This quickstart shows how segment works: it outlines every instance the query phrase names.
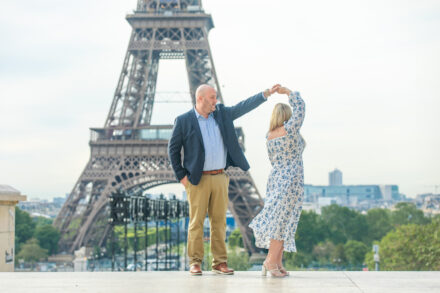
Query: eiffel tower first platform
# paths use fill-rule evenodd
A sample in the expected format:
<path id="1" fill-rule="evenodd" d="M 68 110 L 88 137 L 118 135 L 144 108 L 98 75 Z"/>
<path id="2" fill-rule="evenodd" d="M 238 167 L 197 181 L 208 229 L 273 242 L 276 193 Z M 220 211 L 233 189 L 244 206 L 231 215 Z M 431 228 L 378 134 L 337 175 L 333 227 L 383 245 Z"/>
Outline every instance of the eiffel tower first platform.
<path id="1" fill-rule="evenodd" d="M 214 27 L 211 15 L 205 13 L 200 0 L 138 0 L 137 9 L 125 17 L 132 27 L 132 32 L 113 100 L 103 128 L 91 128 L 90 146 L 91 150 L 90 159 L 53 224 L 61 231 L 60 251 L 72 252 L 82 246 L 104 245 L 110 230 L 109 219 L 109 196 L 113 191 L 122 190 L 130 191 L 135 188 L 145 190 L 164 184 L 177 183 L 167 155 L 167 147 L 173 125 L 150 125 L 154 105 L 156 84 L 160 59 L 185 59 L 192 103 L 195 106 L 195 90 L 201 84 L 209 84 L 217 90 L 219 102 L 223 102 L 208 40 L 208 32 Z M 233 215 L 242 233 L 245 247 L 249 253 L 258 252 L 252 241 L 252 232 L 248 227 L 249 222 L 262 209 L 263 201 L 249 173 L 236 168 L 226 170 L 230 176 L 229 197 L 229 209 Z M 241 128 L 236 128 L 236 133 L 244 150 L 244 135 Z"/>

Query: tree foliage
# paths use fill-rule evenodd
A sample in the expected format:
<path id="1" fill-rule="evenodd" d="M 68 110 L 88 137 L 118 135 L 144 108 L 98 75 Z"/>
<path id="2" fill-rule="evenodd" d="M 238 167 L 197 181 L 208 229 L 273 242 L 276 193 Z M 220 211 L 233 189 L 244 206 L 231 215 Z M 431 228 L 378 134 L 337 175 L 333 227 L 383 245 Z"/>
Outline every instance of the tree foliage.
<path id="1" fill-rule="evenodd" d="M 314 246 L 323 241 L 328 237 L 328 228 L 327 226 L 319 215 L 313 211 L 302 211 L 298 225 L 295 237 L 296 241 L 297 249 L 304 252 L 311 253 Z"/>
<path id="2" fill-rule="evenodd" d="M 45 249 L 41 248 L 37 239 L 33 238 L 30 238 L 26 243 L 22 245 L 21 251 L 17 254 L 16 258 L 19 259 L 23 259 L 24 261 L 34 263 L 41 260 L 45 259 L 48 255 L 48 251 Z"/>
<path id="3" fill-rule="evenodd" d="M 347 260 L 349 264 L 357 265 L 362 263 L 364 259 L 366 254 L 369 250 L 369 249 L 366 244 L 362 242 L 354 240 L 349 240 L 344 246 L 344 252 Z"/>
<path id="4" fill-rule="evenodd" d="M 391 222 L 391 211 L 386 209 L 374 208 L 367 211 L 366 218 L 368 228 L 366 240 L 366 244 L 371 245 L 374 240 L 379 240 L 394 228 Z"/>
<path id="5" fill-rule="evenodd" d="M 60 237 L 60 233 L 56 228 L 52 226 L 52 220 L 41 217 L 36 217 L 32 218 L 26 211 L 22 211 L 20 208 L 16 207 L 15 210 L 16 215 L 15 220 L 15 250 L 19 253 L 27 241 L 33 238 L 37 241 L 40 248 L 46 249 L 49 254 L 53 254 L 57 253 L 58 247 L 58 242 Z"/>
<path id="6" fill-rule="evenodd" d="M 235 247 L 239 247 L 243 248 L 244 247 L 243 240 L 239 227 L 233 231 L 231 233 L 228 238 L 228 241 L 229 247 L 233 248 Z"/>
<path id="7" fill-rule="evenodd" d="M 60 238 L 60 234 L 56 228 L 55 228 L 50 224 L 42 224 L 44 225 L 37 226 L 37 227 L 34 234 L 35 238 L 39 241 L 40 246 L 48 251 L 49 255 L 51 255 L 57 253 L 58 249 L 58 242 Z"/>
<path id="8" fill-rule="evenodd" d="M 36 224 L 35 223 L 27 212 L 23 211 L 17 207 L 15 209 L 15 245 L 16 251 L 19 251 L 24 243 L 33 237 L 35 229 Z"/>
<path id="9" fill-rule="evenodd" d="M 440 220 L 436 219 L 429 224 L 425 225 L 408 224 L 399 226 L 396 230 L 390 232 L 380 241 L 379 246 L 380 264 L 381 270 L 440 270 Z M 369 253 L 366 257 L 366 261 L 370 269 L 374 268 L 373 254 Z"/>
<path id="10" fill-rule="evenodd" d="M 430 219 L 425 217 L 422 211 L 418 209 L 413 203 L 401 202 L 395 205 L 396 210 L 392 212 L 391 221 L 394 226 L 410 224 L 414 224 L 423 225 L 429 223 Z"/>
<path id="11" fill-rule="evenodd" d="M 244 271 L 248 270 L 251 266 L 249 262 L 249 257 L 248 253 L 244 250 L 236 246 L 236 247 L 232 248 L 228 250 L 228 265 L 238 271 Z"/>
<path id="12" fill-rule="evenodd" d="M 328 237 L 334 244 L 345 243 L 349 240 L 355 240 L 360 241 L 365 240 L 366 236 L 365 232 L 368 231 L 368 227 L 367 222 L 365 216 L 356 211 L 350 209 L 346 207 L 342 207 L 335 204 L 323 207 L 321 217 L 328 227 Z"/>

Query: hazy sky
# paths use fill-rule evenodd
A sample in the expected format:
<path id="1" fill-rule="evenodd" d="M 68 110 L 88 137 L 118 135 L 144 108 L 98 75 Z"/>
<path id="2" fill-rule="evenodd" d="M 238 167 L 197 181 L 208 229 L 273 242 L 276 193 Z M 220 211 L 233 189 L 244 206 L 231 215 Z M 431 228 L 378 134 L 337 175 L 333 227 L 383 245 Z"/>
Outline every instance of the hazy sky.
<path id="1" fill-rule="evenodd" d="M 215 26 L 209 37 L 215 65 L 226 105 L 232 105 L 276 83 L 300 91 L 306 103 L 306 118 L 301 132 L 307 143 L 304 153 L 305 184 L 328 184 L 328 171 L 336 167 L 343 171 L 344 184 L 398 184 L 401 192 L 409 196 L 434 191 L 434 185 L 440 185 L 440 1 L 413 0 L 279 1 L 256 1 L 204 0 L 204 9 L 213 16 Z M 70 192 L 89 159 L 89 127 L 102 127 L 110 107 L 131 31 L 124 15 L 135 8 L 137 1 L 108 1 L 3 0 L 0 13 L 0 184 L 11 185 L 30 197 L 50 198 Z M 265 145 L 265 134 L 273 105 L 278 102 L 287 102 L 286 97 L 274 95 L 268 102 L 236 121 L 236 126 L 243 126 L 246 137 L 246 154 L 251 166 L 250 171 L 261 194 L 265 195 L 265 186 L 270 168 Z M 188 91 L 186 72 L 183 61 L 160 62 L 158 91 Z M 175 116 L 189 108 L 190 104 L 171 105 L 159 104 L 154 109 L 153 122 L 171 124 Z"/>

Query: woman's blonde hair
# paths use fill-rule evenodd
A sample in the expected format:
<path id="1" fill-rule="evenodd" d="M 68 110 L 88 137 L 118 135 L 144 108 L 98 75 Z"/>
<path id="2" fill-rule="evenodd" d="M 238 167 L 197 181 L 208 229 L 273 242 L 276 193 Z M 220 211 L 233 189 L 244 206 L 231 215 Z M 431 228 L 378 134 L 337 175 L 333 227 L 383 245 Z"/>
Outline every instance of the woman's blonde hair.
<path id="1" fill-rule="evenodd" d="M 289 105 L 283 103 L 280 103 L 276 104 L 273 110 L 272 115 L 270 120 L 270 124 L 269 131 L 271 131 L 281 126 L 283 126 L 284 122 L 290 119 L 292 115 L 292 111 Z"/>

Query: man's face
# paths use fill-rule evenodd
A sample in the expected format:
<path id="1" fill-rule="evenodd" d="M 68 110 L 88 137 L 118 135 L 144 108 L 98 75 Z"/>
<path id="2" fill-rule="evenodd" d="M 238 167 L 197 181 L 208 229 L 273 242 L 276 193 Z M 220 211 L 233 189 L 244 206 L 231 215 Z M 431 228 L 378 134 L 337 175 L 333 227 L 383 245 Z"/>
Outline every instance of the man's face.
<path id="1" fill-rule="evenodd" d="M 204 93 L 201 97 L 201 105 L 203 110 L 208 113 L 215 111 L 215 107 L 217 102 L 217 96 L 216 91 L 212 88 L 207 88 Z"/>

